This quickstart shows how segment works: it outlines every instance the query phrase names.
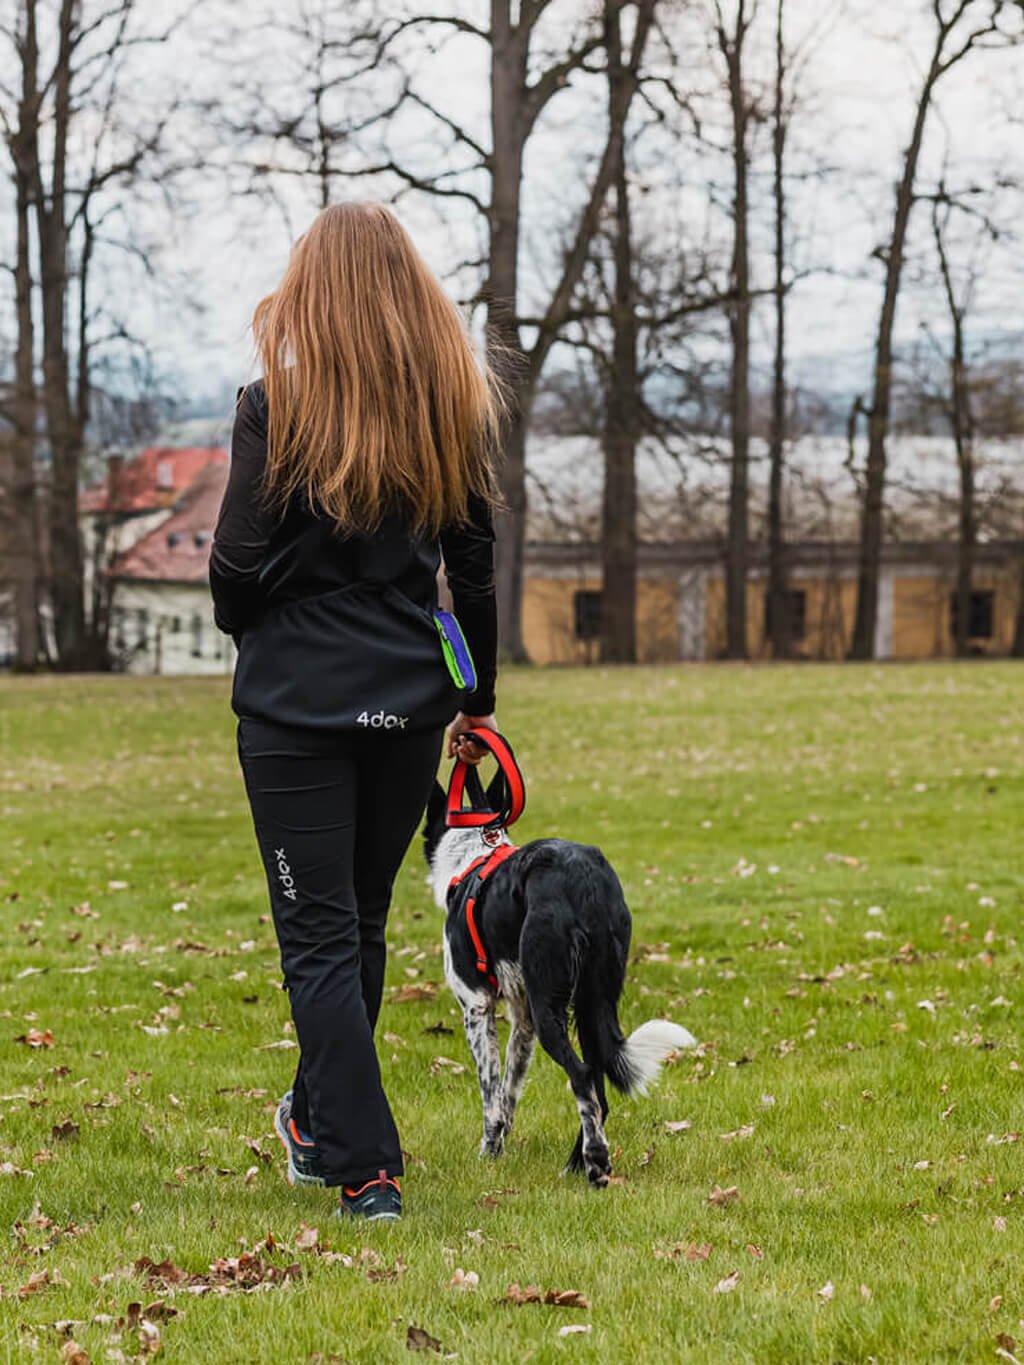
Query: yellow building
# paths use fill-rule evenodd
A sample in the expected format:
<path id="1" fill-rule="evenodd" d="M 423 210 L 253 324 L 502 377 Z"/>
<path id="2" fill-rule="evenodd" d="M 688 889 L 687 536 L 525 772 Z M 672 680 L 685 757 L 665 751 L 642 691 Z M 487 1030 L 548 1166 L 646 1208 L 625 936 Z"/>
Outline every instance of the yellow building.
<path id="1" fill-rule="evenodd" d="M 697 541 L 641 546 L 637 590 L 637 648 L 641 663 L 721 658 L 725 644 L 725 587 L 721 546 Z M 523 619 L 525 643 L 532 660 L 539 664 L 587 663 L 597 661 L 601 579 L 596 546 L 548 543 L 527 545 Z M 956 547 L 943 543 L 888 544 L 883 550 L 875 657 L 907 660 L 952 657 Z M 857 582 L 857 545 L 809 543 L 790 548 L 789 584 L 794 655 L 810 659 L 843 659 L 853 631 Z M 971 607 L 971 650 L 978 655 L 1000 656 L 1010 653 L 1021 603 L 1024 548 L 1018 542 L 978 546 Z M 767 568 L 762 550 L 752 548 L 747 602 L 748 652 L 752 659 L 770 659 L 766 615 Z"/>

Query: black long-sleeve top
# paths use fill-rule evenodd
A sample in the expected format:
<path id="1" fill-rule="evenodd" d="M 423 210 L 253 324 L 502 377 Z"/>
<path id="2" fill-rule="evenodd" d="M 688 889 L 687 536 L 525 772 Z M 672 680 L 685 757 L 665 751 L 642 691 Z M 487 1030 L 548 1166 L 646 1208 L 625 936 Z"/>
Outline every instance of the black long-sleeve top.
<path id="1" fill-rule="evenodd" d="M 392 585 L 413 602 L 431 611 L 436 603 L 436 577 L 442 553 L 453 605 L 478 670 L 476 690 L 462 698 L 463 709 L 470 715 L 490 715 L 495 703 L 497 634 L 493 556 L 494 534 L 490 510 L 483 498 L 471 497 L 467 522 L 444 529 L 437 540 L 412 535 L 397 516 L 388 516 L 373 535 L 339 533 L 333 521 L 296 496 L 281 513 L 269 507 L 262 488 L 267 448 L 267 410 L 262 384 L 258 381 L 239 391 L 232 436 L 229 477 L 214 535 L 210 564 L 210 580 L 217 626 L 240 642 L 246 631 L 259 624 L 272 608 L 329 594 L 344 586 L 370 581 Z"/>

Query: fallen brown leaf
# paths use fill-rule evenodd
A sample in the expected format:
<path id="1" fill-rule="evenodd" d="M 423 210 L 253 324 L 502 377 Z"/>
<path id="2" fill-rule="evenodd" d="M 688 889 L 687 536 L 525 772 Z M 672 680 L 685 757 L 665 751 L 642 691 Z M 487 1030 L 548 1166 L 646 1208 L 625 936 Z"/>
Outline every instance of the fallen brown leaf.
<path id="1" fill-rule="evenodd" d="M 712 1206 L 723 1206 L 739 1200 L 740 1196 L 738 1187 L 732 1186 L 722 1189 L 717 1183 L 707 1198 L 707 1203 Z"/>
<path id="2" fill-rule="evenodd" d="M 713 1293 L 718 1294 L 731 1293 L 737 1285 L 740 1277 L 739 1269 L 735 1269 L 717 1283 L 714 1288 Z"/>
<path id="3" fill-rule="evenodd" d="M 512 1303 L 518 1306 L 535 1303 L 563 1307 L 568 1307 L 585 1309 L 590 1307 L 590 1301 L 578 1290 L 550 1290 L 542 1291 L 539 1287 L 532 1285 L 522 1287 L 517 1283 L 512 1283 L 502 1301 Z"/>
<path id="4" fill-rule="evenodd" d="M 41 1030 L 33 1028 L 13 1040 L 33 1048 L 53 1048 L 55 1044 L 54 1037 L 50 1029 Z"/>
<path id="5" fill-rule="evenodd" d="M 410 1325 L 407 1332 L 406 1343 L 407 1349 L 411 1351 L 433 1351 L 439 1353 L 443 1350 L 442 1343 L 424 1329 L 414 1325 Z"/>
<path id="6" fill-rule="evenodd" d="M 72 1339 L 63 1342 L 61 1349 L 61 1361 L 66 1365 L 91 1365 L 90 1357 L 84 1349 Z"/>
<path id="7" fill-rule="evenodd" d="M 394 989 L 390 996 L 390 1000 L 395 1003 L 405 1003 L 423 1001 L 432 1001 L 435 997 L 439 988 L 438 983 L 427 981 L 422 982 L 409 983 Z"/>
<path id="8" fill-rule="evenodd" d="M 762 1249 L 756 1244 L 748 1243 L 746 1249 L 752 1259 L 759 1260 L 763 1259 L 764 1254 Z"/>
<path id="9" fill-rule="evenodd" d="M 479 1285 L 479 1276 L 477 1272 L 471 1271 L 465 1271 L 460 1267 L 455 1269 L 448 1286 L 465 1291 L 469 1291 L 477 1289 Z"/>

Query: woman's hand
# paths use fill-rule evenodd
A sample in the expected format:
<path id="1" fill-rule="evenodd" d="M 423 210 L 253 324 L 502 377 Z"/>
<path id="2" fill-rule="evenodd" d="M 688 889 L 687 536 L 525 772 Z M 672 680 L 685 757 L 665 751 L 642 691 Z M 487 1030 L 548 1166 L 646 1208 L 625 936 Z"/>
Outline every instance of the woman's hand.
<path id="1" fill-rule="evenodd" d="M 451 758 L 457 758 L 476 767 L 487 755 L 487 751 L 464 737 L 466 731 L 485 729 L 497 733 L 498 729 L 494 713 L 487 716 L 470 716 L 459 712 L 448 728 L 446 743 L 446 755 Z"/>

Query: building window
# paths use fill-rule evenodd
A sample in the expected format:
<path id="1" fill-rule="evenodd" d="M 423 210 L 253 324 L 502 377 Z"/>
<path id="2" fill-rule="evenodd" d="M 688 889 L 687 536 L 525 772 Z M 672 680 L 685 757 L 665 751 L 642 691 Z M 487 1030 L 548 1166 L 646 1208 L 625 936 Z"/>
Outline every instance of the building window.
<path id="1" fill-rule="evenodd" d="M 799 642 L 806 639 L 806 592 L 802 590 L 787 590 L 784 597 L 788 624 L 788 633 L 790 641 Z M 772 596 L 766 591 L 764 602 L 764 626 L 765 636 L 770 639 L 773 631 Z"/>
<path id="2" fill-rule="evenodd" d="M 141 650 L 148 648 L 148 636 L 149 614 L 147 608 L 138 608 L 136 612 L 136 640 L 137 648 Z"/>
<path id="3" fill-rule="evenodd" d="M 590 590 L 581 590 L 574 593 L 574 630 L 576 639 L 582 641 L 592 641 L 600 638 L 601 622 L 602 592 Z"/>
<path id="4" fill-rule="evenodd" d="M 114 647 L 118 650 L 123 651 L 126 647 L 125 620 L 125 613 L 123 609 L 119 608 L 114 608 L 112 614 L 112 619 L 114 639 Z"/>
<path id="5" fill-rule="evenodd" d="M 994 632 L 994 602 L 995 594 L 993 590 L 971 591 L 968 620 L 968 638 L 983 639 L 992 639 Z M 950 599 L 950 628 L 952 635 L 956 636 L 958 621 L 958 604 L 957 593 L 952 593 Z"/>
<path id="6" fill-rule="evenodd" d="M 156 481 L 158 489 L 167 490 L 173 488 L 173 478 L 174 470 L 172 461 L 168 460 L 161 460 L 157 463 L 156 470 Z"/>
<path id="7" fill-rule="evenodd" d="M 179 634 L 181 630 L 181 618 L 176 615 L 170 618 L 169 627 L 169 632 L 172 634 Z"/>
<path id="8" fill-rule="evenodd" d="M 201 657 L 202 653 L 203 621 L 200 615 L 196 612 L 191 619 L 192 651 L 192 656 L 196 658 Z"/>

